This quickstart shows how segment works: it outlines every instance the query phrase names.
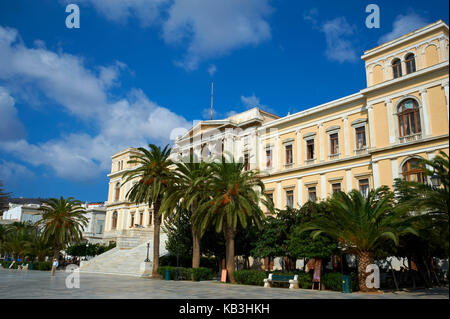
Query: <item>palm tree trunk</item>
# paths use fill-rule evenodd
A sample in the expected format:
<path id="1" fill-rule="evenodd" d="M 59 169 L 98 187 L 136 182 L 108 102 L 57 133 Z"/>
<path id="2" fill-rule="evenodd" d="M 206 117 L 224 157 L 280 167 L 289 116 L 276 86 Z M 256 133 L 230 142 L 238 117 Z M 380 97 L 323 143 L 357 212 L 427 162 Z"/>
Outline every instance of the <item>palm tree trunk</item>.
<path id="1" fill-rule="evenodd" d="M 234 240 L 236 232 L 235 231 L 232 226 L 229 226 L 225 221 L 224 226 L 224 235 L 226 242 L 226 266 L 228 277 L 230 282 L 233 283 L 235 282 L 233 273 L 235 268 L 234 251 Z"/>
<path id="2" fill-rule="evenodd" d="M 200 237 L 197 231 L 192 226 L 193 249 L 192 262 L 192 268 L 199 268 L 200 266 Z"/>
<path id="3" fill-rule="evenodd" d="M 56 267 L 53 263 L 54 261 L 59 259 L 59 249 L 57 248 L 55 248 L 53 257 L 52 264 L 51 276 L 55 276 L 56 268 Z"/>
<path id="4" fill-rule="evenodd" d="M 366 273 L 366 267 L 370 264 L 374 264 L 373 253 L 369 251 L 363 251 L 358 254 L 358 278 L 360 291 L 365 292 L 370 292 L 377 291 L 377 289 L 375 288 L 368 288 L 366 284 L 366 280 L 368 276 L 368 273 Z"/>
<path id="5" fill-rule="evenodd" d="M 160 276 L 158 272 L 160 247 L 160 234 L 161 216 L 159 215 L 159 211 L 161 204 L 161 203 L 160 199 L 159 199 L 155 201 L 153 205 L 154 209 L 154 227 L 153 250 L 153 259 L 152 274 L 152 278 L 156 279 L 160 279 Z"/>

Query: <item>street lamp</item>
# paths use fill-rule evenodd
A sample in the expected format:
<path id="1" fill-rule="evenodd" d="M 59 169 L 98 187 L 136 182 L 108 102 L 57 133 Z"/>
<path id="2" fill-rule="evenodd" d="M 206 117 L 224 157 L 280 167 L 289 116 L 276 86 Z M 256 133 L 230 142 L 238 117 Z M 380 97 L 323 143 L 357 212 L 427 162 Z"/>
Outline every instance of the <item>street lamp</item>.
<path id="1" fill-rule="evenodd" d="M 85 258 L 87 261 L 87 256 L 89 243 L 87 241 L 86 245 Z"/>
<path id="2" fill-rule="evenodd" d="M 149 257 L 149 251 L 150 243 L 147 243 L 147 256 L 145 260 L 143 261 L 146 262 L 150 262 Z"/>
<path id="3" fill-rule="evenodd" d="M 441 183 L 440 177 L 436 174 L 435 173 L 432 177 L 431 175 L 431 182 L 433 187 L 439 187 Z"/>

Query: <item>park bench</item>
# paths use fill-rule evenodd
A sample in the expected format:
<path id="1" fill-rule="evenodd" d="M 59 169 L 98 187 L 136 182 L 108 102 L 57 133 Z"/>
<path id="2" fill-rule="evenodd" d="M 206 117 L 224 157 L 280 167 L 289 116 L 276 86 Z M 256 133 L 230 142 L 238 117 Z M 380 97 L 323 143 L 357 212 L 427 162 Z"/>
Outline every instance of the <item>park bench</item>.
<path id="1" fill-rule="evenodd" d="M 20 266 L 19 264 L 18 269 L 23 270 L 28 270 L 28 264 L 23 264 L 21 265 Z"/>
<path id="2" fill-rule="evenodd" d="M 269 288 L 271 287 L 273 282 L 288 282 L 289 284 L 289 289 L 299 288 L 298 283 L 298 275 L 293 275 L 295 276 L 289 275 L 273 275 L 272 273 L 268 275 L 270 276 L 269 277 L 264 279 L 264 286 L 265 288 Z"/>

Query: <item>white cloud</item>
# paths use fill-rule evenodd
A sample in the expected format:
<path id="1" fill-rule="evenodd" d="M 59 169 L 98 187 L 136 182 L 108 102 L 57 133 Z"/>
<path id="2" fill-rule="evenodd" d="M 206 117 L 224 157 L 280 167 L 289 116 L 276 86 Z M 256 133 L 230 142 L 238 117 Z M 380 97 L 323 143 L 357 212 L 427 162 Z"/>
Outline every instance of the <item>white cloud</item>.
<path id="1" fill-rule="evenodd" d="M 35 174 L 25 166 L 13 162 L 2 160 L 0 158 L 0 180 L 4 183 L 5 189 L 9 189 L 11 187 L 17 186 L 24 182 L 25 180 L 29 180 L 35 177 Z"/>
<path id="2" fill-rule="evenodd" d="M 14 99 L 4 87 L 0 86 L 0 141 L 12 140 L 24 137 L 25 133 L 25 130 L 17 115 L 17 110 L 15 107 L 15 103 Z"/>
<path id="3" fill-rule="evenodd" d="M 120 70 L 126 67 L 119 62 L 109 67 L 99 66 L 94 68 L 100 72 L 94 72 L 85 67 L 81 58 L 63 52 L 57 53 L 41 48 L 29 48 L 17 40 L 18 34 L 16 30 L 0 27 L 0 80 L 16 88 L 20 87 L 17 83 L 27 82 L 37 87 L 40 93 L 98 131 L 97 135 L 90 135 L 83 132 L 75 133 L 38 144 L 31 144 L 20 136 L 7 140 L 0 140 L 0 149 L 11 153 L 22 160 L 35 166 L 43 165 L 50 166 L 60 177 L 78 180 L 87 180 L 96 178 L 100 173 L 110 168 L 110 155 L 126 147 L 143 146 L 150 142 L 161 144 L 168 143 L 172 129 L 179 127 L 191 127 L 189 123 L 182 117 L 148 99 L 140 89 L 131 90 L 126 97 L 114 101 L 110 101 L 108 89 L 119 82 Z M 14 116 L 14 103 L 9 95 L 0 100 L 5 100 L 0 107 L 7 110 Z M 20 93 L 27 95 L 26 91 Z"/>
<path id="4" fill-rule="evenodd" d="M 378 43 L 381 44 L 389 41 L 406 34 L 422 27 L 430 23 L 426 19 L 420 16 L 413 12 L 411 12 L 405 15 L 398 15 L 394 20 L 393 27 L 392 31 L 384 35 L 379 39 Z"/>
<path id="5" fill-rule="evenodd" d="M 211 77 L 216 73 L 217 69 L 216 65 L 212 64 L 211 64 L 208 69 L 208 73 L 209 73 Z"/>
<path id="6" fill-rule="evenodd" d="M 325 22 L 321 27 L 321 31 L 325 34 L 327 46 L 325 54 L 328 59 L 334 61 L 338 61 L 339 63 L 348 62 L 353 62 L 358 61 L 358 57 L 356 53 L 356 50 L 352 42 L 352 37 L 355 32 L 355 27 L 348 23 L 345 17 L 339 17 L 329 21 Z"/>
<path id="7" fill-rule="evenodd" d="M 244 1 L 238 0 L 195 0 L 189 1 L 175 0 L 168 12 L 168 18 L 163 24 L 163 38 L 166 43 L 173 44 L 188 42 L 187 52 L 183 60 L 177 64 L 188 70 L 194 70 L 202 60 L 226 54 L 233 50 L 246 45 L 256 45 L 271 38 L 271 27 L 265 19 L 271 14 L 272 10 L 268 0 L 248 0 Z"/>
<path id="8" fill-rule="evenodd" d="M 78 2 L 91 4 L 94 8 L 109 20 L 121 23 L 126 23 L 130 18 L 137 17 L 142 26 L 146 27 L 158 23 L 161 18 L 161 11 L 164 6 L 170 2 L 169 0 L 95 0 L 81 0 Z M 73 2 L 68 0 L 67 3 Z"/>

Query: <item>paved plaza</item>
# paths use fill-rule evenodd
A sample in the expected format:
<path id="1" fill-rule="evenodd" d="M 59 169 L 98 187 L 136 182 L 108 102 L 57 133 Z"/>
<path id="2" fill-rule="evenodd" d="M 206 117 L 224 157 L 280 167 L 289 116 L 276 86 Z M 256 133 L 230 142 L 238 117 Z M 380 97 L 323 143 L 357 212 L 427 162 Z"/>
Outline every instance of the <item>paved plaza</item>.
<path id="1" fill-rule="evenodd" d="M 364 299 L 368 298 L 379 299 L 449 299 L 449 292 L 447 288 L 442 288 L 409 292 L 387 292 L 377 295 L 363 294 L 359 293 L 345 294 L 339 292 L 323 291 L 316 291 L 301 289 L 292 290 L 285 288 L 267 288 L 252 286 L 225 284 L 214 281 L 199 282 L 154 280 L 137 277 L 80 273 L 80 288 L 66 288 L 66 278 L 68 274 L 62 271 L 58 271 L 55 277 L 51 277 L 49 272 L 37 271 L 27 271 L 0 269 L 0 299 L 33 298 L 31 299 L 48 298 L 76 299 L 81 298 L 100 299 L 111 298 L 160 299 L 302 299 Z"/>

